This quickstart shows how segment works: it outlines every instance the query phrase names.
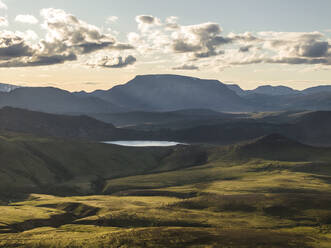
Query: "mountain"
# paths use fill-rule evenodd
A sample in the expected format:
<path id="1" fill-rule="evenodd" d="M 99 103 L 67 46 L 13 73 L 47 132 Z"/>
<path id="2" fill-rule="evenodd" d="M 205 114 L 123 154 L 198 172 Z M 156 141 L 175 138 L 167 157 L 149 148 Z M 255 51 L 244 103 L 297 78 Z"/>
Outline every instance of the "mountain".
<path id="1" fill-rule="evenodd" d="M 126 140 L 137 139 L 143 139 L 149 135 L 147 133 L 139 131 L 115 128 L 113 125 L 99 121 L 87 116 L 74 116 L 51 114 L 15 108 L 9 107 L 0 108 L 0 130 L 31 134 L 41 136 L 48 136 L 68 138 L 74 138 L 94 140 L 115 140 L 122 139 Z"/>
<path id="2" fill-rule="evenodd" d="M 99 90 L 89 93 L 83 91 L 77 92 L 71 92 L 51 87 L 30 87 L 8 88 L 4 87 L 4 92 L 0 91 L 0 107 L 8 106 L 50 113 L 67 114 L 87 114 L 108 122 L 114 118 L 106 115 L 113 113 L 141 112 L 142 116 L 147 116 L 146 112 L 171 112 L 181 110 L 202 109 L 220 112 L 242 112 L 265 111 L 304 110 L 331 110 L 331 86 L 319 86 L 300 91 L 284 86 L 261 86 L 253 90 L 243 90 L 237 85 L 227 85 L 215 80 L 206 80 L 197 78 L 175 75 L 144 75 L 137 77 L 125 84 L 116 86 L 108 90 Z"/>
<path id="3" fill-rule="evenodd" d="M 258 94 L 274 96 L 282 96 L 287 95 L 298 94 L 301 92 L 300 91 L 292 89 L 292 88 L 285 86 L 278 86 L 264 85 L 260 86 L 253 90 L 243 90 L 239 85 L 235 84 L 227 84 L 227 87 L 231 90 L 232 90 L 237 93 L 236 94 L 240 96 L 244 96 L 254 94 Z"/>
<path id="4" fill-rule="evenodd" d="M 77 96 L 67 91 L 51 87 L 21 87 L 8 92 L 0 92 L 0 107 L 8 106 L 51 113 L 73 113 L 77 114 L 86 113 L 93 113 L 116 112 L 123 111 L 123 109 L 110 102 L 92 96 L 84 97 Z"/>
<path id="5" fill-rule="evenodd" d="M 265 86 L 260 86 L 253 90 L 247 92 L 252 93 L 263 94 L 276 96 L 289 95 L 293 94 L 297 94 L 300 92 L 289 87 L 283 86 L 279 86 L 263 85 Z"/>
<path id="6" fill-rule="evenodd" d="M 227 84 L 226 86 L 231 90 L 235 92 L 237 95 L 242 96 L 247 94 L 247 91 L 243 90 L 239 85 L 235 84 Z"/>
<path id="7" fill-rule="evenodd" d="M 302 91 L 300 91 L 304 94 L 312 94 L 326 92 L 331 92 L 331 85 L 320 85 L 322 86 L 311 87 L 306 89 Z"/>
<path id="8" fill-rule="evenodd" d="M 209 109 L 217 111 L 242 111 L 251 109 L 245 100 L 241 98 L 224 84 L 216 80 L 205 80 L 197 78 L 174 75 L 145 75 L 135 77 L 134 79 L 123 85 L 116 86 L 107 91 L 96 91 L 90 94 L 103 100 L 108 101 L 125 108 L 135 109 L 141 111 L 172 111 L 184 109 Z"/>
<path id="9" fill-rule="evenodd" d="M 283 103 L 283 105 L 284 109 L 290 109 L 294 110 L 299 109 L 304 110 L 302 109 L 309 110 L 331 110 L 331 92 L 326 91 L 324 92 L 314 93 L 305 95 L 305 94 L 294 95 L 292 96 L 284 97 L 280 99 Z M 280 103 L 278 107 L 281 108 L 282 104 Z"/>
<path id="10" fill-rule="evenodd" d="M 9 92 L 20 87 L 20 86 L 13 85 L 9 84 L 0 83 L 0 92 Z"/>

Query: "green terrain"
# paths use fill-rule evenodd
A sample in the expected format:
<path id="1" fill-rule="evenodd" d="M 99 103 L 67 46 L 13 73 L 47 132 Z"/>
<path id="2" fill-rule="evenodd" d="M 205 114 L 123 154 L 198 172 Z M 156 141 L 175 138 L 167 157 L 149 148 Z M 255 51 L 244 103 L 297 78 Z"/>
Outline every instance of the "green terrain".
<path id="1" fill-rule="evenodd" d="M 229 146 L 202 145 L 198 146 L 179 146 L 167 148 L 132 148 L 101 144 L 92 142 L 62 140 L 53 138 L 38 138 L 31 136 L 6 133 L 0 139 L 1 164 L 0 179 L 2 202 L 0 209 L 0 247 L 213 247 L 268 248 L 307 247 L 326 248 L 331 246 L 331 149 L 307 146 L 279 135 L 270 135 L 247 142 Z"/>

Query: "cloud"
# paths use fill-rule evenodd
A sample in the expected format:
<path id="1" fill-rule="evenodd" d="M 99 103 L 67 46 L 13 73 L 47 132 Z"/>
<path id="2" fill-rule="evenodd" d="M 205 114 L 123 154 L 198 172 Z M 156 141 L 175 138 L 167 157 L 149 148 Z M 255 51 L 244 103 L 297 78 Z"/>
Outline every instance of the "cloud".
<path id="1" fill-rule="evenodd" d="M 105 68 L 122 68 L 132 65 L 136 62 L 136 58 L 134 56 L 130 55 L 125 58 L 121 57 L 123 56 L 114 57 L 116 58 L 105 57 L 99 61 L 97 65 L 91 65 Z"/>
<path id="2" fill-rule="evenodd" d="M 119 17 L 115 16 L 111 16 L 107 18 L 106 21 L 108 23 L 114 23 L 118 21 L 119 19 Z"/>
<path id="3" fill-rule="evenodd" d="M 1 0 L 0 1 L 0 9 L 4 9 L 7 10 L 8 8 L 6 4 Z"/>
<path id="4" fill-rule="evenodd" d="M 77 59 L 77 56 L 74 54 L 61 54 L 63 55 L 59 55 L 41 56 L 43 55 L 38 56 L 34 56 L 27 59 L 13 59 L 6 62 L 0 62 L 0 67 L 24 67 L 43 66 L 61 64 L 67 61 L 73 61 Z"/>
<path id="5" fill-rule="evenodd" d="M 46 35 L 44 39 L 40 39 L 37 43 L 30 43 L 31 40 L 36 39 L 37 35 L 33 31 L 21 32 L 16 32 L 6 31 L 0 32 L 0 67 L 13 67 L 36 66 L 45 66 L 65 63 L 67 61 L 75 61 L 81 56 L 91 54 L 97 51 L 109 51 L 114 50 L 119 51 L 133 49 L 131 45 L 123 43 L 119 43 L 111 34 L 104 33 L 98 28 L 83 21 L 61 9 L 54 9 L 50 8 L 41 10 L 41 15 L 44 20 L 42 27 L 46 30 Z M 25 15 L 25 21 L 27 20 Z"/>
<path id="6" fill-rule="evenodd" d="M 142 32 L 147 32 L 153 27 L 162 25 L 161 24 L 161 20 L 153 16 L 149 15 L 139 15 L 138 17 L 137 15 L 135 19 L 138 24 L 138 29 Z"/>
<path id="7" fill-rule="evenodd" d="M 319 64 L 330 65 L 331 57 L 331 50 L 330 52 L 331 44 L 325 38 L 324 34 L 317 32 L 304 33 L 286 32 L 259 32 L 260 38 L 257 44 L 261 44 L 260 54 L 255 54 L 261 57 L 262 52 L 264 59 L 253 60 L 249 63 L 255 63 L 259 62 L 268 63 L 293 64 Z M 255 47 L 251 45 L 250 49 Z"/>
<path id="8" fill-rule="evenodd" d="M 190 53 L 191 57 L 196 59 L 201 58 L 206 58 L 219 55 L 224 52 L 219 48 L 223 45 L 228 44 L 234 41 L 230 38 L 221 36 L 222 30 L 218 24 L 214 23 L 202 23 L 202 24 L 187 26 L 181 26 L 171 34 L 173 38 L 171 46 L 172 50 L 176 53 Z"/>
<path id="9" fill-rule="evenodd" d="M 136 21 L 139 23 L 149 24 L 151 25 L 157 23 L 157 18 L 154 17 L 149 15 L 141 15 L 136 17 Z"/>
<path id="10" fill-rule="evenodd" d="M 217 23 L 209 22 L 192 25 L 179 25 L 178 18 L 173 16 L 166 18 L 164 22 L 156 17 L 148 15 L 142 15 L 135 18 L 138 24 L 138 33 L 130 33 L 128 36 L 129 43 L 136 47 L 137 51 L 146 56 L 160 56 L 161 53 L 170 60 L 181 64 L 181 66 L 171 68 L 176 70 L 191 69 L 210 69 L 211 66 L 200 66 L 209 64 L 216 68 L 226 68 L 239 65 L 266 63 L 277 64 L 299 64 L 331 65 L 331 40 L 327 38 L 325 34 L 318 32 L 273 32 L 273 31 L 254 33 L 249 32 L 224 34 L 221 26 Z"/>
<path id="11" fill-rule="evenodd" d="M 26 43 L 23 37 L 21 37 L 11 32 L 7 31 L 0 31 L 0 61 L 3 60 L 9 60 L 13 58 L 17 58 L 24 57 L 32 56 L 34 52 L 32 48 L 28 45 Z"/>
<path id="12" fill-rule="evenodd" d="M 7 27 L 9 24 L 7 18 L 3 17 L 0 17 L 0 27 Z"/>
<path id="13" fill-rule="evenodd" d="M 15 19 L 16 22 L 24 23 L 29 24 L 37 24 L 39 22 L 37 18 L 32 15 L 17 15 Z"/>
<path id="14" fill-rule="evenodd" d="M 252 47 L 252 45 L 246 45 L 248 46 L 243 46 L 239 48 L 239 51 L 245 53 L 245 52 L 249 52 Z"/>
<path id="15" fill-rule="evenodd" d="M 171 68 L 174 70 L 199 70 L 199 67 L 191 64 L 190 65 L 186 64 L 176 67 Z"/>

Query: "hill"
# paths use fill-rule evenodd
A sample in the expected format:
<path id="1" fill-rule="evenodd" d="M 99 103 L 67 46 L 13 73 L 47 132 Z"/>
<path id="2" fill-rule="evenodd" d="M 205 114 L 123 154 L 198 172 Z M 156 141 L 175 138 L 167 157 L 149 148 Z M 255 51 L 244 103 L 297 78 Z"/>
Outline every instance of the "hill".
<path id="1" fill-rule="evenodd" d="M 75 116 L 51 114 L 9 107 L 0 108 L 0 130 L 32 134 L 40 136 L 50 136 L 68 138 L 66 139 L 74 138 L 94 140 L 113 140 L 122 139 L 126 140 L 137 139 L 143 139 L 146 135 L 148 138 L 148 133 L 131 130 L 115 128 L 112 124 L 108 124 L 94 119 L 88 116 Z"/>
<path id="2" fill-rule="evenodd" d="M 243 144 L 237 145 L 234 152 L 235 157 L 245 158 L 262 158 L 267 160 L 288 161 L 306 161 L 317 160 L 321 158 L 321 153 L 325 153 L 327 151 L 320 148 L 309 146 L 275 133 L 258 138 L 252 141 L 247 142 Z"/>
<path id="3" fill-rule="evenodd" d="M 80 141 L 70 142 L 54 139 L 2 134 L 0 138 L 1 163 L 0 178 L 1 197 L 4 201 L 0 208 L 0 247 L 117 247 L 121 246 L 144 247 L 217 247 L 222 244 L 230 248 L 272 247 L 279 248 L 313 248 L 328 247 L 330 243 L 330 225 L 331 207 L 330 194 L 331 160 L 329 148 L 315 148 L 301 144 L 278 134 L 274 134 L 234 146 L 179 146 L 168 148 L 128 148 Z M 57 195 L 32 194 L 21 202 L 9 202 L 8 200 L 17 200 L 18 193 L 52 193 Z M 275 155 L 280 155 L 280 160 L 274 160 Z"/>
<path id="4" fill-rule="evenodd" d="M 204 122 L 216 120 L 229 120 L 245 116 L 244 114 L 237 114 L 223 113 L 205 109 L 187 109 L 185 110 L 181 110 L 166 112 L 146 112 L 140 111 L 117 113 L 110 113 L 90 114 L 88 115 L 92 117 L 105 122 L 114 124 L 114 125 L 119 127 L 123 126 L 134 127 L 145 125 L 146 128 L 154 126 L 160 126 L 160 125 L 169 127 L 169 126 L 178 124 L 180 127 L 179 123 L 185 123 L 187 127 L 193 122 Z"/>
<path id="5" fill-rule="evenodd" d="M 204 150 L 197 147 L 185 146 L 181 146 L 165 148 L 129 148 L 125 147 L 92 142 L 74 141 L 50 138 L 40 138 L 27 135 L 9 134 L 1 132 L 0 141 L 0 148 L 1 152 L 0 161 L 1 166 L 0 175 L 0 192 L 1 198 L 9 197 L 25 193 L 51 193 L 59 195 L 84 194 L 99 194 L 104 180 L 114 178 L 132 175 L 137 175 L 152 172 L 172 170 L 198 165 L 206 161 L 206 156 Z"/>
<path id="6" fill-rule="evenodd" d="M 297 94 L 300 92 L 289 87 L 284 86 L 280 86 L 262 85 L 264 86 L 260 86 L 255 89 L 251 91 L 248 92 L 251 93 L 262 94 L 278 96 L 279 95 L 288 95 Z"/>

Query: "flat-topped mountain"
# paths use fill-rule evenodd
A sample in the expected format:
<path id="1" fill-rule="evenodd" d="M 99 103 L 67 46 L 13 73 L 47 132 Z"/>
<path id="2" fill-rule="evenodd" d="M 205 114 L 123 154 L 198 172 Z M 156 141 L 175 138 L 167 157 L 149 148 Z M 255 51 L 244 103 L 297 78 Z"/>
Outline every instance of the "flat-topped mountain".
<path id="1" fill-rule="evenodd" d="M 107 91 L 94 91 L 91 95 L 116 104 L 116 105 L 138 110 L 151 111 L 171 111 L 183 109 L 209 109 L 219 111 L 238 111 L 249 110 L 246 101 L 238 96 L 235 92 L 231 90 L 224 84 L 216 80 L 206 80 L 190 77 L 174 75 L 146 75 L 134 77 L 134 79 L 123 85 L 116 86 Z"/>

